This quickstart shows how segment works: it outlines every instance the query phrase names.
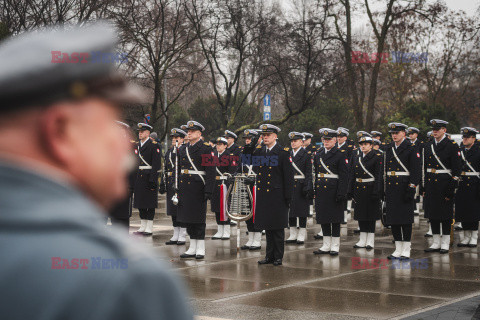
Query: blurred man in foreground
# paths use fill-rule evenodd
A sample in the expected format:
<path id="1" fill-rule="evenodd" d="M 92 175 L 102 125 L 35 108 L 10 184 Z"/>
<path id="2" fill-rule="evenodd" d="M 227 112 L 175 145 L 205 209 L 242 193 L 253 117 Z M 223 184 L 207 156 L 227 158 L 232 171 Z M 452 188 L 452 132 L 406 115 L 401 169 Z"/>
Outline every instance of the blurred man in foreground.
<path id="1" fill-rule="evenodd" d="M 84 55 L 85 63 L 73 63 L 75 54 L 97 51 L 110 52 L 114 51 L 115 34 L 108 24 L 98 24 L 80 29 L 75 28 L 59 31 L 54 29 L 26 34 L 7 40 L 0 45 L 0 179 L 0 254 L 5 258 L 0 265 L 0 315 L 8 319 L 193 319 L 182 292 L 178 284 L 151 253 L 126 241 L 121 233 L 104 233 L 104 212 L 126 195 L 126 174 L 131 162 L 129 141 L 121 138 L 121 130 L 115 122 L 120 116 L 118 104 L 140 102 L 141 94 L 113 72 L 114 66 L 104 63 L 93 63 Z M 64 60 L 54 59 L 52 50 L 56 50 L 55 57 L 62 56 Z M 72 63 L 62 63 L 57 61 L 68 60 Z"/>

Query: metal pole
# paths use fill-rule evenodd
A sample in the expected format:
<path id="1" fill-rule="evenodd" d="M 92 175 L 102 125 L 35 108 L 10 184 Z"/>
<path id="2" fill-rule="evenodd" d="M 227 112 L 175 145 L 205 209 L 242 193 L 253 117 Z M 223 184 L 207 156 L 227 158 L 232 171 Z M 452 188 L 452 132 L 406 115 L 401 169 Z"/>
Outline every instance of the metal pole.
<path id="1" fill-rule="evenodd" d="M 237 253 L 239 253 L 240 249 L 240 226 L 241 222 L 239 220 L 237 223 Z"/>
<path id="2" fill-rule="evenodd" d="M 166 118 L 167 112 L 167 81 L 165 77 L 164 80 L 164 106 L 165 120 L 164 118 L 165 133 L 167 133 L 167 116 Z M 165 153 L 168 149 L 168 143 L 167 134 L 165 134 Z"/>

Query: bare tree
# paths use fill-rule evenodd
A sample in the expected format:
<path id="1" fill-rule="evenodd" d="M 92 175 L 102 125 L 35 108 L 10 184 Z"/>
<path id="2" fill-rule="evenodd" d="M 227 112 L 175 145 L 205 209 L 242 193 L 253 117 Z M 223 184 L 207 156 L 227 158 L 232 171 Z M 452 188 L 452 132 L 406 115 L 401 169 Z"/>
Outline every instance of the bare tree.
<path id="1" fill-rule="evenodd" d="M 128 54 L 128 63 L 126 67 L 127 73 L 151 91 L 151 103 L 140 112 L 151 113 L 151 123 L 155 129 L 163 128 L 162 134 L 158 137 L 162 139 L 166 136 L 168 125 L 168 109 L 180 99 L 188 86 L 192 84 L 197 74 L 201 72 L 205 65 L 196 43 L 196 33 L 192 30 L 184 10 L 185 6 L 182 0 L 125 0 L 118 3 L 110 13 L 115 19 L 121 31 L 121 46 Z M 165 127 L 159 119 L 165 119 L 167 125 Z M 168 92 L 168 98 L 165 106 L 164 101 Z"/>

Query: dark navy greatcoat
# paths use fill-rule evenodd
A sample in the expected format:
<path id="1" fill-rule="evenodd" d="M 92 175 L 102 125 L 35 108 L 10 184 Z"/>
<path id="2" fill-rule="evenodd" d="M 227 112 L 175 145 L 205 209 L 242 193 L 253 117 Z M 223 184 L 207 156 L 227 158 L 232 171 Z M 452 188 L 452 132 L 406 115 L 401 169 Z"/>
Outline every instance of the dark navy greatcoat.
<path id="1" fill-rule="evenodd" d="M 276 230 L 288 227 L 288 215 L 289 205 L 292 199 L 294 180 L 293 178 L 294 174 L 292 165 L 290 161 L 290 154 L 288 148 L 282 148 L 277 142 L 270 152 L 267 152 L 266 146 L 258 146 L 258 151 L 253 154 L 266 160 L 260 165 L 254 165 L 253 169 L 257 175 L 256 178 L 256 201 L 255 218 L 254 222 L 256 230 Z"/>
<path id="2" fill-rule="evenodd" d="M 462 179 L 459 186 L 455 200 L 455 220 L 459 222 L 476 222 L 480 221 L 480 177 L 476 176 L 470 176 L 462 175 Z M 476 172 L 480 172 L 480 145 L 477 141 L 468 151 L 463 145 L 461 148 L 466 161 L 471 165 Z M 462 172 L 470 172 L 472 171 L 465 162 L 464 162 Z"/>
<path id="3" fill-rule="evenodd" d="M 349 161 L 345 150 L 340 150 L 335 146 L 326 153 L 324 148 L 320 149 L 314 157 L 315 187 L 315 202 L 316 220 L 318 224 L 336 223 L 340 223 L 344 221 L 344 213 L 348 188 Z M 329 174 L 320 161 L 320 157 L 326 166 L 333 174 L 337 174 L 340 178 L 327 178 L 317 176 L 320 174 Z"/>
<path id="4" fill-rule="evenodd" d="M 186 144 L 179 149 L 179 168 L 181 171 L 179 185 L 179 192 L 178 197 L 179 201 L 177 211 L 177 222 L 196 224 L 201 223 L 205 223 L 206 219 L 206 195 L 211 197 L 213 190 L 215 179 L 215 167 L 206 161 L 207 157 L 211 158 L 212 150 L 209 144 L 200 139 L 194 145 Z M 187 156 L 187 148 L 191 159 L 195 165 L 198 171 L 205 171 L 206 175 L 202 176 L 205 182 L 202 181 L 201 177 L 197 174 L 184 173 L 184 170 L 195 170 L 191 164 Z"/>
<path id="5" fill-rule="evenodd" d="M 136 177 L 134 191 L 134 207 L 139 209 L 154 208 L 158 208 L 158 172 L 161 166 L 161 152 L 158 143 L 150 139 L 149 139 L 141 146 L 140 142 L 137 143 L 135 153 L 139 159 L 138 160 L 138 166 L 146 166 L 147 164 L 153 168 L 150 169 L 138 169 Z M 146 164 L 141 160 L 139 154 L 148 163 Z M 156 185 L 155 189 L 150 188 L 152 185 Z"/>
<path id="6" fill-rule="evenodd" d="M 425 144 L 424 149 L 425 190 L 424 203 L 425 213 L 425 217 L 431 220 L 445 221 L 453 218 L 453 211 L 454 199 L 445 200 L 452 186 L 453 180 L 452 176 L 446 173 L 435 173 L 427 172 L 427 169 L 443 170 L 443 169 L 433 154 L 431 147 L 433 145 L 436 154 L 447 169 L 452 170 L 451 175 L 460 177 L 462 165 L 460 150 L 457 144 L 452 140 L 445 137 L 441 142 L 437 143 L 433 141 Z"/>
<path id="7" fill-rule="evenodd" d="M 351 189 L 350 193 L 352 194 L 355 207 L 354 214 L 354 219 L 360 221 L 374 221 L 380 219 L 381 213 L 381 199 L 383 192 L 383 155 L 381 152 L 372 150 L 363 157 L 363 152 L 354 156 L 350 173 L 350 183 Z M 371 176 L 361 167 L 360 160 L 363 165 L 373 176 L 375 180 L 371 182 L 365 182 L 357 181 L 357 179 L 371 179 Z"/>
<path id="8" fill-rule="evenodd" d="M 298 178 L 294 178 L 294 184 L 292 201 L 291 203 L 289 216 L 290 218 L 301 217 L 309 217 L 309 212 L 310 200 L 308 197 L 308 193 L 313 189 L 312 182 L 312 167 L 311 152 L 306 150 L 300 147 L 297 153 L 294 157 L 292 149 L 290 155 L 293 161 L 300 171 L 304 174 L 305 178 L 303 179 Z M 294 167 L 294 177 L 300 175 L 300 174 Z"/>
<path id="9" fill-rule="evenodd" d="M 411 174 L 408 176 L 386 176 L 386 190 L 385 194 L 386 208 L 386 225 L 410 224 L 414 222 L 414 214 L 415 202 L 414 198 L 407 201 L 405 196 L 409 189 L 411 184 L 418 186 L 421 180 L 421 156 L 416 146 L 411 144 L 408 139 L 405 139 L 396 149 L 394 141 L 386 146 L 384 155 L 386 159 L 385 162 L 385 172 L 403 172 L 404 170 L 394 156 L 392 149 L 393 148 L 401 162 L 402 162 Z"/>

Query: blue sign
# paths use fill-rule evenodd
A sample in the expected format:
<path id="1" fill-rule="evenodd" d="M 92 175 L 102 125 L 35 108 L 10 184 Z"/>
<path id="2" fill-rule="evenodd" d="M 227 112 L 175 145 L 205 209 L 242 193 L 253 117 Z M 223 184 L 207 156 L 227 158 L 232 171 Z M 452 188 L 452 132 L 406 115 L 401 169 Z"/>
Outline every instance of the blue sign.
<path id="1" fill-rule="evenodd" d="M 271 120 L 271 112 L 264 112 L 263 120 L 265 121 L 270 120 Z"/>
<path id="2" fill-rule="evenodd" d="M 269 94 L 266 94 L 264 98 L 264 106 L 270 106 L 271 104 L 270 105 L 271 101 L 271 98 Z"/>

